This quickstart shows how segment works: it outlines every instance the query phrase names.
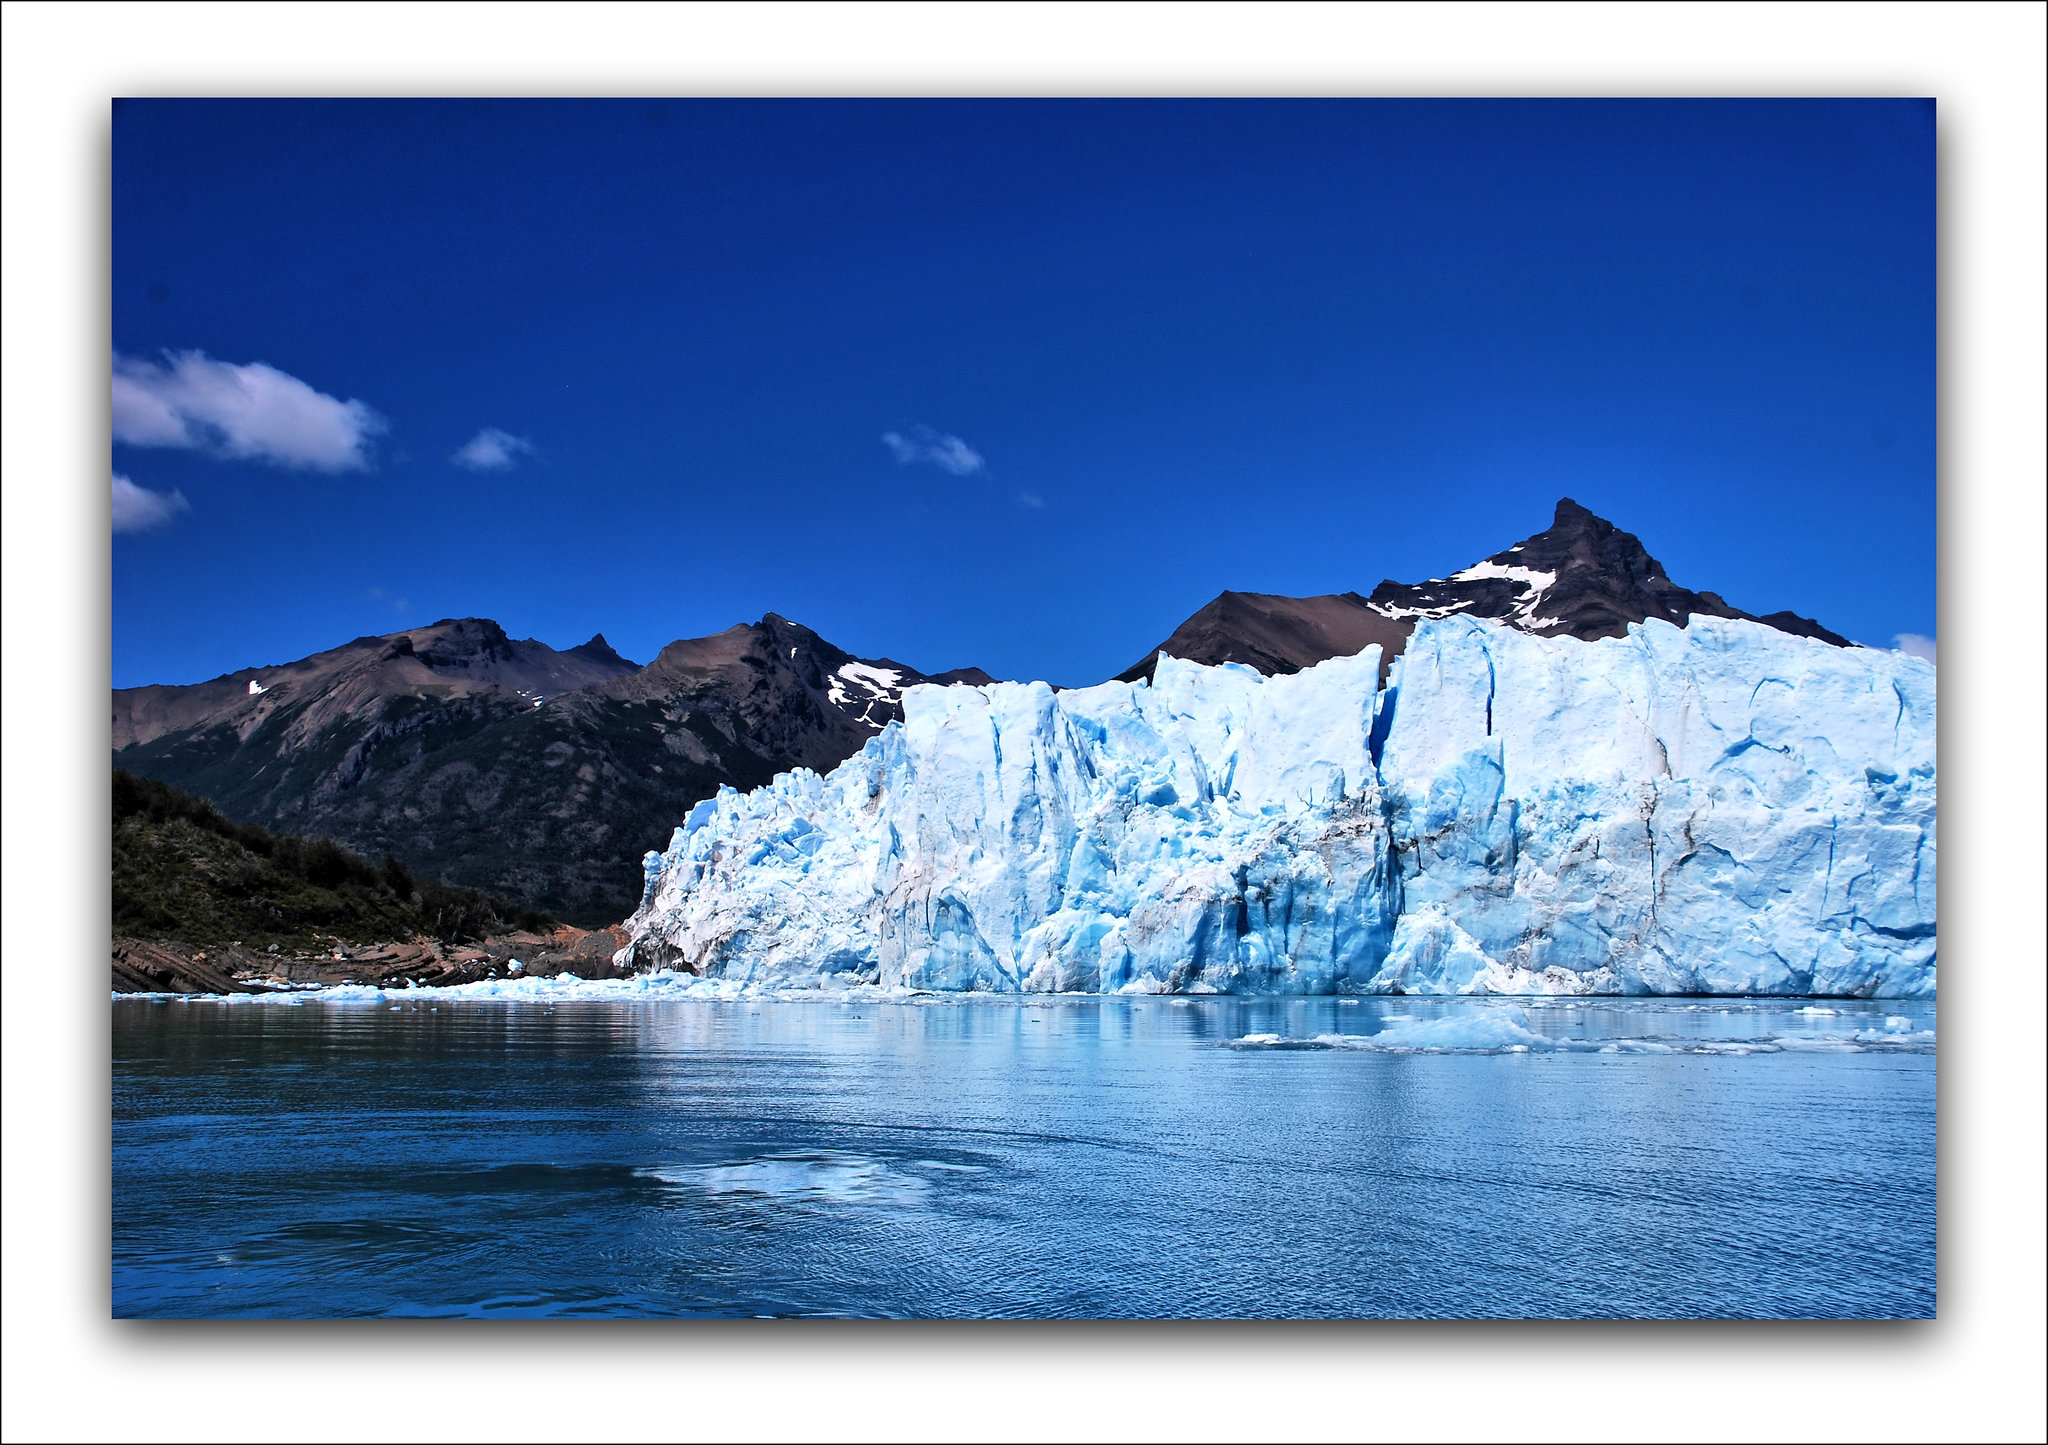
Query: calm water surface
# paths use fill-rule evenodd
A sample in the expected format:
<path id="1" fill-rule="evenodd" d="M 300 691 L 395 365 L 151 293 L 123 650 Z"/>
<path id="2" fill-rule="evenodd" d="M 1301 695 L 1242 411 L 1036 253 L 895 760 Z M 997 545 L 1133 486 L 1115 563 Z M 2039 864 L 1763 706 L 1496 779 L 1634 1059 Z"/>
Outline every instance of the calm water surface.
<path id="1" fill-rule="evenodd" d="M 369 1001 L 117 1001 L 113 1006 L 113 1313 L 126 1316 L 556 1315 L 1163 1316 L 1928 1316 L 1935 1310 L 1934 1005 L 1723 1001 L 1123 1000 L 857 1002 L 407 999 Z"/>

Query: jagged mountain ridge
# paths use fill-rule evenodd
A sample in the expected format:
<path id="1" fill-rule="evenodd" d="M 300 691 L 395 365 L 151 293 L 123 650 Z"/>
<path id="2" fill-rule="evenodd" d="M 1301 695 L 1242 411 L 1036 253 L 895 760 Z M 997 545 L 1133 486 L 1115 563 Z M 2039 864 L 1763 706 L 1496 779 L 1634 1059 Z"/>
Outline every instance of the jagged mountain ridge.
<path id="1" fill-rule="evenodd" d="M 1682 626 L 1690 615 L 1702 615 L 1757 621 L 1784 632 L 1848 647 L 1849 641 L 1812 620 L 1784 610 L 1761 616 L 1732 606 L 1714 592 L 1694 592 L 1674 584 L 1636 536 L 1624 531 L 1566 497 L 1558 502 L 1552 527 L 1449 577 L 1411 586 L 1384 580 L 1366 600 L 1385 615 L 1406 618 L 1460 615 L 1500 620 L 1534 634 L 1591 640 L 1624 636 L 1630 624 L 1654 618 Z"/>
<path id="2" fill-rule="evenodd" d="M 514 641 L 487 619 L 455 619 L 350 644 L 283 667 L 247 669 L 196 686 L 128 689 L 114 693 L 114 763 L 206 797 L 237 820 L 335 839 L 374 858 L 388 851 L 447 881 L 509 894 L 571 921 L 616 922 L 638 900 L 640 855 L 665 844 L 676 818 L 721 786 L 754 787 L 793 765 L 832 768 L 898 715 L 902 689 L 924 681 L 991 681 L 977 668 L 930 676 L 891 660 L 858 658 L 772 612 L 759 622 L 672 644 L 644 668 L 619 657 L 600 636 L 561 653 L 533 640 Z"/>
<path id="3" fill-rule="evenodd" d="M 559 651 L 533 639 L 512 640 L 495 621 L 466 617 L 381 636 L 366 636 L 292 663 L 238 670 L 205 683 L 116 689 L 113 694 L 112 741 L 115 751 L 193 728 L 228 726 L 244 739 L 280 715 L 290 714 L 296 736 L 306 739 L 331 723 L 373 707 L 378 699 L 430 695 L 448 699 L 507 694 L 535 707 L 550 697 L 630 672 L 638 666 L 616 654 L 600 633 L 579 647 Z"/>
<path id="4" fill-rule="evenodd" d="M 1332 657 L 1352 655 L 1374 642 L 1382 646 L 1388 660 L 1402 651 L 1417 619 L 1459 615 L 1497 620 L 1533 634 L 1592 640 L 1625 635 L 1629 624 L 1655 618 L 1681 626 L 1692 614 L 1757 621 L 1784 632 L 1848 647 L 1849 640 L 1790 610 L 1758 615 L 1733 607 L 1716 593 L 1692 591 L 1673 583 L 1638 538 L 1566 497 L 1558 502 L 1551 527 L 1448 577 L 1411 585 L 1384 579 L 1367 598 L 1351 593 L 1299 598 L 1227 591 L 1189 618 L 1143 660 L 1117 676 L 1123 682 L 1151 676 L 1159 653 L 1210 665 L 1239 661 L 1269 675 L 1288 675 Z"/>

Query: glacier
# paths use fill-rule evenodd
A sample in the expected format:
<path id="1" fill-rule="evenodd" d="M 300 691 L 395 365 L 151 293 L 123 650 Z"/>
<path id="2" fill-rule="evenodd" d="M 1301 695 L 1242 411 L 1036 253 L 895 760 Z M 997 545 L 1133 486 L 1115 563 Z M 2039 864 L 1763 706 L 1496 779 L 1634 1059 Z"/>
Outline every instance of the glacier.
<path id="1" fill-rule="evenodd" d="M 1283 677 L 1162 657 L 1152 680 L 1059 691 L 1041 682 L 908 688 L 902 715 L 828 776 L 797 769 L 746 795 L 729 789 L 694 807 L 665 852 L 647 854 L 645 889 L 619 963 L 768 988 L 855 986 L 1006 993 L 1733 994 L 1933 997 L 1936 977 L 1936 669 L 1902 653 L 1835 646 L 1747 621 L 1694 615 L 1683 628 L 1652 619 L 1601 641 L 1546 637 L 1467 617 L 1421 619 L 1381 684 L 1378 646 Z"/>

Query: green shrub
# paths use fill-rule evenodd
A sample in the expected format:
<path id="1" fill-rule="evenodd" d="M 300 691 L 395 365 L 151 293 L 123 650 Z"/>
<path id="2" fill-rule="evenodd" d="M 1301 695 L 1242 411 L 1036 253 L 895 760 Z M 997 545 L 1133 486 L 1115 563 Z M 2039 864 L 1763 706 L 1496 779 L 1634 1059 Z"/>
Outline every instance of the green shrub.
<path id="1" fill-rule="evenodd" d="M 330 839 L 300 837 L 234 823 L 207 802 L 164 783 L 115 770 L 112 787 L 114 928 L 117 934 L 201 944 L 237 941 L 256 947 L 322 948 L 338 937 L 345 942 L 378 942 L 426 934 L 448 943 L 472 941 L 517 928 L 546 933 L 557 925 L 547 915 L 505 899 L 437 882 L 422 882 L 394 855 L 376 867 Z"/>

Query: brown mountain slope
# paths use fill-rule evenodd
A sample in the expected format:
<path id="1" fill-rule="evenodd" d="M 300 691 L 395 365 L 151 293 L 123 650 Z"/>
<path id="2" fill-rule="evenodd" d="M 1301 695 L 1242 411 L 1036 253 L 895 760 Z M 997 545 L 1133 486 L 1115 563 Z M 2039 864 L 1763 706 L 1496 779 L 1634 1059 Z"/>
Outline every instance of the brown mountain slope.
<path id="1" fill-rule="evenodd" d="M 1413 624 L 1381 614 L 1355 593 L 1300 598 L 1226 591 L 1186 620 L 1144 660 L 1117 676 L 1122 682 L 1151 677 L 1159 653 L 1212 665 L 1224 662 L 1244 663 L 1268 675 L 1290 674 L 1331 657 L 1354 655 L 1375 642 L 1382 646 L 1388 659 L 1402 651 Z"/>
<path id="2" fill-rule="evenodd" d="M 636 670 L 635 665 L 613 652 L 601 634 L 578 647 L 559 652 L 533 639 L 512 640 L 495 621 L 466 617 L 383 636 L 367 636 L 290 664 L 245 669 L 199 684 L 116 689 L 113 694 L 112 747 L 117 751 L 193 728 L 227 727 L 244 740 L 274 719 L 287 718 L 290 737 L 301 744 L 338 721 L 376 711 L 389 700 L 407 696 L 445 700 L 495 693 L 529 704 Z"/>

